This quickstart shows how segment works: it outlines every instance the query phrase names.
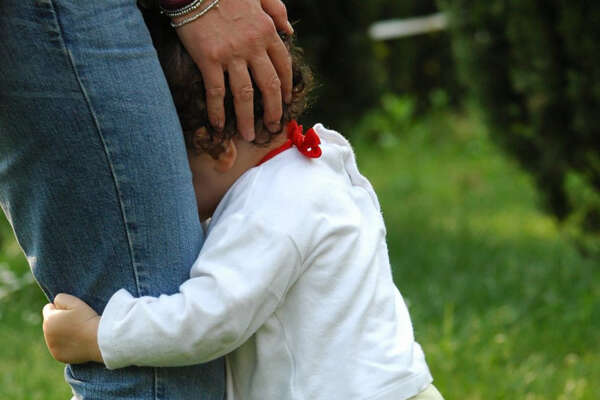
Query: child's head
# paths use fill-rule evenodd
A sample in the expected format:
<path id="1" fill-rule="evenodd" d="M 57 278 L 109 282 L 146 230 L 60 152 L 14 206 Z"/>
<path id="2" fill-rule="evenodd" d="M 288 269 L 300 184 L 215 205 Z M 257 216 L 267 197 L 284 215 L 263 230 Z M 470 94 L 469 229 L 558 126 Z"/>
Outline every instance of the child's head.
<path id="1" fill-rule="evenodd" d="M 226 120 L 224 129 L 220 132 L 213 130 L 208 119 L 204 87 L 201 73 L 179 40 L 175 31 L 170 27 L 168 18 L 147 14 L 146 20 L 162 67 L 171 91 L 182 127 L 193 177 L 199 213 L 202 220 L 211 216 L 219 201 L 236 179 L 260 159 L 260 152 L 267 150 L 276 136 L 283 131 L 273 134 L 263 124 L 263 110 L 262 96 L 254 81 L 254 113 L 256 138 L 251 144 L 243 141 L 236 128 L 236 119 L 232 94 L 226 80 L 225 110 Z M 307 105 L 307 97 L 312 87 L 312 78 L 310 70 L 302 61 L 300 49 L 293 45 L 291 38 L 283 38 L 292 58 L 293 86 L 291 104 L 282 104 L 283 112 L 281 126 L 285 127 L 288 122 L 299 117 Z"/>
<path id="2" fill-rule="evenodd" d="M 236 128 L 236 118 L 232 93 L 227 82 L 227 74 L 225 74 L 226 84 L 225 105 L 225 127 L 221 133 L 212 129 L 209 122 L 207 111 L 204 86 L 201 73 L 188 53 L 180 42 L 174 29 L 169 26 L 168 18 L 160 17 L 148 17 L 147 21 L 158 56 L 168 82 L 183 130 L 187 148 L 193 153 L 207 153 L 216 159 L 223 150 L 223 143 L 230 139 L 241 137 Z M 282 128 L 291 120 L 298 118 L 306 108 L 308 95 L 312 87 L 312 76 L 310 70 L 302 60 L 300 49 L 294 45 L 290 37 L 282 37 L 292 57 L 293 80 L 292 103 L 283 105 Z M 263 124 L 262 118 L 264 111 L 261 93 L 252 79 L 254 90 L 253 103 L 256 137 L 253 143 L 257 145 L 268 145 L 275 134 L 271 133 Z"/>

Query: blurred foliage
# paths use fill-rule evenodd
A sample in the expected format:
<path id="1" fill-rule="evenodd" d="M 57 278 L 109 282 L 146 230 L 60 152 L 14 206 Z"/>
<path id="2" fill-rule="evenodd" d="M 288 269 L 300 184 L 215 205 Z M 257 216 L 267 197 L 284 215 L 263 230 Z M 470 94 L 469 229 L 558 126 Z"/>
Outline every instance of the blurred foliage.
<path id="1" fill-rule="evenodd" d="M 41 308 L 47 301 L 42 292 L 35 284 L 23 252 L 15 240 L 12 230 L 2 213 L 0 213 L 0 399 L 41 400 L 70 398 L 71 393 L 63 378 L 63 367 L 51 358 L 44 342 L 41 325 L 42 320 Z"/>
<path id="2" fill-rule="evenodd" d="M 455 55 L 462 79 L 471 90 L 486 116 L 493 137 L 531 173 L 542 192 L 546 208 L 569 225 L 581 228 L 589 235 L 579 237 L 583 249 L 600 255 L 600 112 L 600 2 L 587 0 L 573 2 L 530 0 L 439 0 L 440 6 L 449 13 L 453 26 Z"/>
<path id="3" fill-rule="evenodd" d="M 430 105 L 426 119 L 415 111 L 416 100 L 407 94 L 401 96 L 390 93 L 382 95 L 378 107 L 366 111 L 360 120 L 352 129 L 351 135 L 357 140 L 366 144 L 384 147 L 390 147 L 397 144 L 400 136 L 409 133 L 413 134 L 419 131 L 417 122 L 424 120 L 429 122 L 428 128 L 436 132 L 444 131 L 445 127 L 441 126 L 433 126 L 431 122 L 438 121 L 437 115 L 448 112 L 449 97 L 444 90 L 436 89 L 431 92 L 428 101 Z"/>
<path id="4" fill-rule="evenodd" d="M 558 399 L 596 400 L 600 384 L 600 274 L 596 260 L 582 256 L 572 244 L 556 219 L 537 210 L 539 195 L 532 178 L 492 142 L 478 110 L 468 106 L 461 114 L 442 106 L 435 107 L 425 116 L 409 115 L 411 98 L 388 96 L 382 107 L 371 110 L 366 117 L 387 131 L 384 135 L 377 136 L 368 124 L 357 124 L 353 142 L 361 171 L 370 179 L 378 194 L 386 223 L 388 244 L 395 280 L 409 307 L 417 339 L 423 347 L 436 384 L 446 399 L 522 399 L 535 400 Z M 443 91 L 434 96 L 439 105 L 445 103 Z M 392 120 L 400 122 L 396 130 Z"/>
<path id="5" fill-rule="evenodd" d="M 401 39 L 375 42 L 367 36 L 369 25 L 381 20 L 414 17 L 437 12 L 435 0 L 427 0 L 408 2 L 377 0 L 364 2 L 300 0 L 286 2 L 289 16 L 298 34 L 298 40 L 315 72 L 317 83 L 322 83 L 315 93 L 315 104 L 304 119 L 308 122 L 324 122 L 340 128 L 345 128 L 358 121 L 365 111 L 375 107 L 383 92 L 410 94 L 415 100 L 415 111 L 421 113 L 429 107 L 429 92 L 438 87 L 457 97 L 460 91 L 456 83 L 449 34 L 441 32 Z"/>

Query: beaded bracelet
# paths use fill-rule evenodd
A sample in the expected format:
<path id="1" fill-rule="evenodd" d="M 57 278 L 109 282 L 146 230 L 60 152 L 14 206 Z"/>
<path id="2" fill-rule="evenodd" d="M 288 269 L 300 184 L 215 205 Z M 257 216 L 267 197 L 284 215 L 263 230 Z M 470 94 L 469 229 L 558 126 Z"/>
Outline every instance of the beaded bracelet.
<path id="1" fill-rule="evenodd" d="M 185 18 L 178 22 L 175 22 L 171 21 L 170 25 L 174 28 L 178 28 L 183 26 L 194 21 L 202 16 L 212 9 L 212 8 L 217 7 L 220 0 L 213 0 L 208 6 L 197 13 Z"/>
<path id="2" fill-rule="evenodd" d="M 176 9 L 167 9 L 161 6 L 161 13 L 171 18 L 181 16 L 195 10 L 201 6 L 204 0 L 194 0 L 186 6 Z"/>

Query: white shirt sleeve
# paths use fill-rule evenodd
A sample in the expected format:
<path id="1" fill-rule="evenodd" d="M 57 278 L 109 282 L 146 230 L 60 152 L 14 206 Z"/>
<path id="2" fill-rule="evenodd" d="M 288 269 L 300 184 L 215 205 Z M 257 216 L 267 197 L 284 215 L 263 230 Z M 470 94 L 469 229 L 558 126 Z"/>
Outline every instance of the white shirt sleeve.
<path id="1" fill-rule="evenodd" d="M 182 284 L 178 294 L 135 298 L 123 289 L 114 294 L 106 306 L 101 319 L 98 334 L 98 342 L 106 366 L 111 369 L 132 365 L 145 366 L 181 366 L 205 362 L 219 357 L 235 349 L 245 342 L 274 312 L 288 289 L 298 276 L 302 258 L 291 236 L 237 213 L 219 222 L 210 233 L 200 253 L 191 270 L 190 279 Z"/>

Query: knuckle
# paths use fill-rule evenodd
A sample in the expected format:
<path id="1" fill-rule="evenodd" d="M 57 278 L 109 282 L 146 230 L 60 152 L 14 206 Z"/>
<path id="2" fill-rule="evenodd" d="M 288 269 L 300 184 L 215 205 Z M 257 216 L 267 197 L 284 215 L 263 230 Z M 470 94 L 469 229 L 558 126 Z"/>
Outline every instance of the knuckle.
<path id="1" fill-rule="evenodd" d="M 221 86 L 213 86 L 215 87 L 206 88 L 206 95 L 208 99 L 214 99 L 218 100 L 224 98 L 225 96 L 225 88 Z"/>
<path id="2" fill-rule="evenodd" d="M 224 56 L 224 51 L 222 47 L 215 45 L 211 45 L 206 48 L 204 52 L 204 57 L 205 55 L 206 59 L 214 63 L 219 63 L 223 60 Z"/>
<path id="3" fill-rule="evenodd" d="M 266 91 L 273 93 L 278 92 L 281 90 L 281 81 L 278 76 L 275 75 L 270 79 L 267 86 L 266 87 Z"/>
<path id="4" fill-rule="evenodd" d="M 242 86 L 236 90 L 234 96 L 239 100 L 245 102 L 252 101 L 253 99 L 253 93 L 254 91 L 252 86 L 250 85 L 246 85 Z"/>
<path id="5" fill-rule="evenodd" d="M 262 39 L 262 32 L 259 25 L 254 29 L 248 31 L 246 35 L 246 42 L 255 45 Z"/>
<path id="6" fill-rule="evenodd" d="M 265 37 L 275 35 L 277 34 L 274 22 L 273 21 L 266 13 L 262 18 L 260 18 L 258 26 L 259 31 L 258 31 L 261 36 Z"/>

